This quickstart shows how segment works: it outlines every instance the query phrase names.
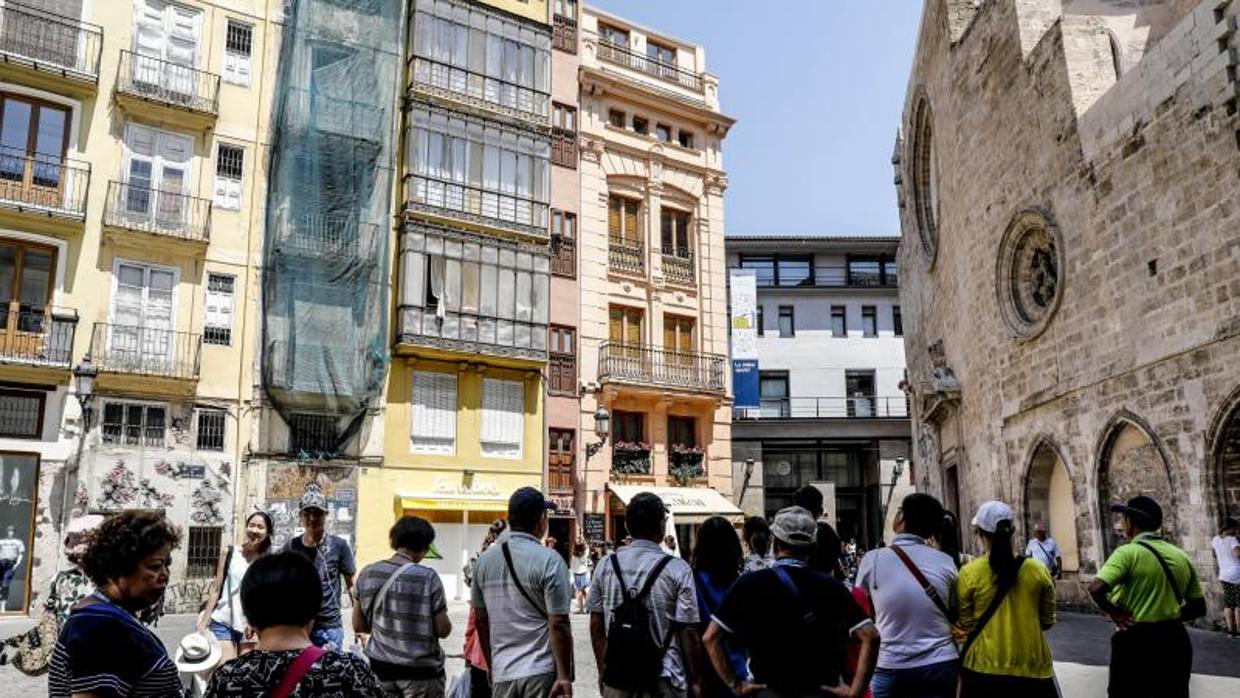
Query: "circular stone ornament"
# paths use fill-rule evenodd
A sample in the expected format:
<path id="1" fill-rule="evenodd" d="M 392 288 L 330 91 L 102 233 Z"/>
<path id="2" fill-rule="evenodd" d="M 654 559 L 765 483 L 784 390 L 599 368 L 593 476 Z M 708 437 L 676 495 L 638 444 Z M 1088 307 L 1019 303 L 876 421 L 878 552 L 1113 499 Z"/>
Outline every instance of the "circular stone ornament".
<path id="1" fill-rule="evenodd" d="M 1056 312 L 1063 296 L 1065 262 L 1062 238 L 1058 228 L 1044 211 L 1030 209 L 1018 213 L 1012 220 L 1004 234 L 1000 247 L 996 273 L 996 284 L 1000 309 L 1006 324 L 1017 337 L 1027 340 L 1035 338 L 1043 332 Z"/>

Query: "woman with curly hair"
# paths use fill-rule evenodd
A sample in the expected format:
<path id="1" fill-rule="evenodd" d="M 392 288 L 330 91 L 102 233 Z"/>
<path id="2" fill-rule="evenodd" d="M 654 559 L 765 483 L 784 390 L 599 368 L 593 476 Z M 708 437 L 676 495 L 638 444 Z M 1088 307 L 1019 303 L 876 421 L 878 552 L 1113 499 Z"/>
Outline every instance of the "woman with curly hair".
<path id="1" fill-rule="evenodd" d="M 128 696 L 133 695 L 181 696 L 182 682 L 161 641 L 137 619 L 137 614 L 161 601 L 168 582 L 172 550 L 179 544 L 180 534 L 160 513 L 133 510 L 121 512 L 102 522 L 82 557 L 82 568 L 97 588 L 73 608 L 58 638 L 50 663 L 49 692 L 50 698 L 69 698 L 74 695 Z"/>
<path id="2" fill-rule="evenodd" d="M 219 642 L 222 652 L 222 661 L 226 661 L 253 648 L 255 639 L 246 637 L 246 618 L 242 608 L 240 597 L 241 582 L 250 564 L 260 557 L 269 553 L 272 545 L 273 521 L 265 511 L 255 511 L 246 519 L 245 532 L 245 542 L 240 546 L 228 546 L 221 553 L 216 574 L 211 586 L 207 602 L 199 617 L 198 628 L 200 632 L 209 631 Z"/>

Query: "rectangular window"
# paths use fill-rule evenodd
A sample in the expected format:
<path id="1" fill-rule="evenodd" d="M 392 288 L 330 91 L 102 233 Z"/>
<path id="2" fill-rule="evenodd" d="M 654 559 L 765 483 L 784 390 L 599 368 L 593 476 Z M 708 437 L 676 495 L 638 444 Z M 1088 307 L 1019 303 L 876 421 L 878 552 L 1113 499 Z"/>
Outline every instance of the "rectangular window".
<path id="1" fill-rule="evenodd" d="M 642 242 L 639 224 L 641 203 L 637 200 L 614 196 L 610 196 L 608 202 L 608 225 L 610 242 L 614 244 L 622 244 L 628 246 L 640 247 Z"/>
<path id="2" fill-rule="evenodd" d="M 484 457 L 512 459 L 522 458 L 524 423 L 524 398 L 525 386 L 523 382 L 491 379 L 484 379 L 483 385 L 481 451 Z"/>
<path id="3" fill-rule="evenodd" d="M 559 394 L 576 395 L 577 386 L 576 362 L 577 344 L 575 328 L 563 326 L 550 326 L 548 347 L 550 353 L 548 371 L 548 391 Z"/>
<path id="4" fill-rule="evenodd" d="M 831 321 L 832 337 L 837 338 L 847 338 L 846 306 L 833 305 L 831 308 Z"/>
<path id="5" fill-rule="evenodd" d="M 548 459 L 549 489 L 556 493 L 569 493 L 574 490 L 575 432 L 571 430 L 551 428 L 548 433 Z"/>
<path id="6" fill-rule="evenodd" d="M 778 318 L 779 334 L 780 337 L 795 337 L 795 329 L 794 310 L 793 306 L 787 306 L 781 305 L 778 310 L 779 314 Z"/>
<path id="7" fill-rule="evenodd" d="M 756 314 L 757 336 L 764 336 L 765 332 L 764 311 L 764 306 L 760 304 L 756 306 Z"/>
<path id="8" fill-rule="evenodd" d="M 577 141 L 577 112 L 575 108 L 556 103 L 553 107 L 553 122 L 551 160 L 553 164 L 575 169 L 577 165 L 578 152 Z"/>
<path id="9" fill-rule="evenodd" d="M 194 137 L 186 134 L 169 132 L 131 122 L 125 125 L 121 180 L 126 185 L 118 203 L 126 216 L 176 230 L 188 224 L 188 195 L 192 190 L 191 174 L 194 149 Z"/>
<path id="10" fill-rule="evenodd" d="M 161 448 L 166 446 L 166 407 L 162 405 L 126 402 L 105 402 L 101 426 L 102 441 L 108 444 L 144 446 Z"/>
<path id="11" fill-rule="evenodd" d="M 789 377 L 787 372 L 767 372 L 760 372 L 760 413 L 763 418 L 779 418 L 789 416 Z"/>
<path id="12" fill-rule="evenodd" d="M 693 318 L 674 315 L 664 315 L 664 349 L 674 354 L 685 354 L 693 351 L 693 334 L 695 322 Z"/>
<path id="13" fill-rule="evenodd" d="M 553 238 L 557 237 L 567 240 L 575 240 L 577 236 L 576 228 L 577 226 L 577 217 L 575 213 L 552 209 L 552 225 L 551 234 Z"/>
<path id="14" fill-rule="evenodd" d="M 649 123 L 648 119 L 634 115 L 632 123 L 633 125 L 633 130 L 637 133 L 645 135 L 649 135 Z"/>
<path id="15" fill-rule="evenodd" d="M 689 233 L 690 213 L 664 207 L 660 209 L 662 252 L 666 254 L 688 259 L 691 255 Z"/>
<path id="16" fill-rule="evenodd" d="M 895 337 L 903 337 L 903 331 L 901 307 L 899 305 L 895 305 L 892 309 L 893 333 Z"/>
<path id="17" fill-rule="evenodd" d="M 227 22 L 225 55 L 223 75 L 223 81 L 242 86 L 249 86 L 251 79 L 251 63 L 253 36 L 253 26 L 229 18 Z"/>
<path id="18" fill-rule="evenodd" d="M 204 324 L 203 343 L 227 346 L 231 344 L 231 331 L 233 322 L 235 277 L 231 275 L 209 273 L 208 278 Z"/>
<path id="19" fill-rule="evenodd" d="M 672 446 L 683 446 L 692 447 L 697 445 L 696 432 L 696 419 L 692 417 L 674 416 L 668 416 L 668 430 L 667 443 Z"/>
<path id="20" fill-rule="evenodd" d="M 745 255 L 740 258 L 740 268 L 755 270 L 757 285 L 790 287 L 814 285 L 813 255 L 767 255 L 751 256 Z"/>
<path id="21" fill-rule="evenodd" d="M 847 262 L 847 283 L 851 286 L 858 286 L 869 287 L 882 285 L 882 267 L 879 258 L 861 257 L 850 257 Z"/>
<path id="22" fill-rule="evenodd" d="M 223 527 L 214 526 L 208 527 L 191 526 L 188 530 L 186 572 L 188 578 L 197 579 L 209 579 L 215 576 L 222 548 Z"/>
<path id="23" fill-rule="evenodd" d="M 551 234 L 551 273 L 572 278 L 576 276 L 576 257 L 577 217 L 574 213 L 553 209 L 551 216 L 552 223 Z"/>
<path id="24" fill-rule="evenodd" d="M 643 313 L 641 309 L 622 306 L 611 306 L 609 314 L 609 341 L 614 344 L 619 344 L 631 347 L 640 347 L 641 343 Z"/>
<path id="25" fill-rule="evenodd" d="M 626 113 L 620 110 L 614 109 L 609 109 L 608 114 L 608 123 L 612 126 L 618 128 L 624 128 L 626 125 Z"/>
<path id="26" fill-rule="evenodd" d="M 4 437 L 37 439 L 41 437 L 44 408 L 46 393 L 39 391 L 27 391 L 0 389 L 0 436 Z M 7 487 L 8 483 L 0 483 L 1 486 Z"/>
<path id="27" fill-rule="evenodd" d="M 244 163 L 244 148 L 237 146 L 221 143 L 217 146 L 217 155 L 214 185 L 214 205 L 223 209 L 238 210 L 241 206 Z"/>
<path id="28" fill-rule="evenodd" d="M 656 124 L 655 131 L 656 137 L 659 142 L 667 143 L 671 141 L 672 128 L 670 126 L 663 124 Z"/>
<path id="29" fill-rule="evenodd" d="M 861 311 L 863 336 L 867 338 L 874 338 L 878 336 L 877 321 L 877 310 L 875 306 L 863 305 Z"/>
<path id="30" fill-rule="evenodd" d="M 577 16 L 577 0 L 555 0 L 555 15 L 575 20 Z"/>
<path id="31" fill-rule="evenodd" d="M 455 455 L 456 424 L 458 407 L 457 400 L 457 376 L 451 373 L 414 371 L 412 410 L 412 452 L 434 455 Z"/>
<path id="32" fill-rule="evenodd" d="M 0 357 L 44 361 L 50 359 L 68 364 L 71 348 L 68 341 L 73 335 L 65 336 L 52 320 L 49 305 L 53 296 L 57 262 L 57 248 L 17 240 L 0 239 L 0 339 Z M 4 181 L 4 159 L 0 157 L 0 181 Z"/>
<path id="33" fill-rule="evenodd" d="M 333 454 L 336 450 L 336 417 L 329 415 L 302 413 L 294 413 L 289 416 L 290 446 L 290 453 L 307 455 L 316 457 L 322 454 Z"/>
<path id="34" fill-rule="evenodd" d="M 847 417 L 871 417 L 875 415 L 875 370 L 847 370 L 845 373 L 847 405 Z"/>
<path id="35" fill-rule="evenodd" d="M 225 446 L 225 436 L 226 414 L 225 410 L 200 408 L 197 412 L 196 437 L 197 450 L 223 451 Z"/>
<path id="36" fill-rule="evenodd" d="M 613 442 L 645 443 L 644 426 L 645 413 L 615 410 L 612 414 L 612 430 Z"/>
<path id="37" fill-rule="evenodd" d="M 687 131 L 681 129 L 678 133 L 678 141 L 680 146 L 687 149 L 694 149 L 694 133 Z"/>
<path id="38" fill-rule="evenodd" d="M 612 46 L 624 49 L 627 49 L 629 45 L 629 31 L 604 24 L 598 24 L 598 30 L 599 38 L 604 42 Z"/>

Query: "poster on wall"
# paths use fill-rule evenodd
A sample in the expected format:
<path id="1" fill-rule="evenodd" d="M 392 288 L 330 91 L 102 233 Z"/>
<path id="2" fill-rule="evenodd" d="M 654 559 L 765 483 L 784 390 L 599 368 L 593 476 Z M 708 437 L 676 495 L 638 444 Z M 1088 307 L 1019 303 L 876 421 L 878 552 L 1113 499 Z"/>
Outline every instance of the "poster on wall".
<path id="1" fill-rule="evenodd" d="M 329 509 L 326 525 L 328 533 L 343 538 L 356 553 L 355 531 L 357 500 L 357 468 L 288 464 L 269 464 L 267 473 L 266 510 L 272 517 L 275 530 L 273 538 L 275 547 L 281 547 L 291 538 L 303 532 L 299 518 L 299 501 L 309 483 L 316 482 L 327 501 Z"/>
<path id="2" fill-rule="evenodd" d="M 29 588 L 36 489 L 38 477 L 39 457 L 35 454 L 0 453 L 0 613 L 25 613 Z"/>
<path id="3" fill-rule="evenodd" d="M 730 274 L 730 316 L 734 409 L 760 409 L 756 314 L 756 272 L 751 269 L 731 269 Z"/>

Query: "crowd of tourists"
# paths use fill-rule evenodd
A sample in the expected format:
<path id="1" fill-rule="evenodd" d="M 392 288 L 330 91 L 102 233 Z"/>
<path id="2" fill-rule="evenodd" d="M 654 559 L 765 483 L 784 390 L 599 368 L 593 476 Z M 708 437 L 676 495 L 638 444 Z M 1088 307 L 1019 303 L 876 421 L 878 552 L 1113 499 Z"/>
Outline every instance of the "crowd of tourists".
<path id="1" fill-rule="evenodd" d="M 246 520 L 242 544 L 224 549 L 197 629 L 171 655 L 138 615 L 161 600 L 180 533 L 157 512 L 133 511 L 75 521 L 68 530 L 72 567 L 57 577 L 44 622 L 12 646 L 23 671 L 49 670 L 49 695 L 256 697 L 572 698 L 576 672 L 570 613 L 589 613 L 589 641 L 603 697 L 616 698 L 872 696 L 876 698 L 1058 697 L 1059 693 L 1045 632 L 1056 622 L 1054 579 L 1062 573 L 1062 555 L 1041 525 L 1023 548 L 1016 545 L 1014 511 L 999 500 L 982 503 L 970 521 L 980 555 L 962 560 L 955 518 L 928 494 L 909 494 L 894 515 L 895 539 L 850 563 L 850 551 L 823 517 L 822 494 L 808 486 L 770 520 L 748 517 L 739 531 L 729 519 L 712 517 L 697 527 L 690 552 L 667 540 L 669 510 L 655 493 L 632 496 L 625 511 L 626 538 L 612 547 L 574 543 L 567 561 L 546 543 L 550 503 L 536 488 L 521 488 L 509 498 L 507 519 L 496 521 L 464 572 L 471 594 L 464 648 L 467 670 L 448 681 L 443 640 L 453 632 L 443 585 L 437 573 L 422 563 L 437 535 L 430 521 L 405 515 L 390 530 L 391 557 L 357 570 L 348 544 L 325 530 L 327 503 L 313 488 L 300 500 L 301 534 L 275 550 L 271 517 L 257 511 Z M 1115 507 L 1129 544 L 1118 546 L 1090 584 L 1089 593 L 1114 623 L 1109 696 L 1187 697 L 1192 649 L 1184 624 L 1205 614 L 1203 590 L 1187 554 L 1159 535 L 1163 514 L 1156 501 L 1140 495 Z M 1235 634 L 1240 551 L 1235 520 L 1227 520 L 1214 540 L 1227 602 L 1227 630 Z M 352 596 L 350 624 L 358 640 L 346 649 L 341 598 Z"/>

